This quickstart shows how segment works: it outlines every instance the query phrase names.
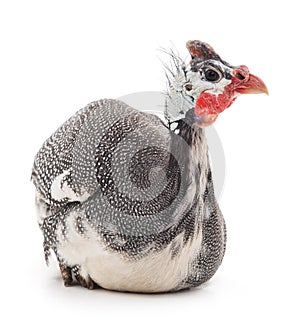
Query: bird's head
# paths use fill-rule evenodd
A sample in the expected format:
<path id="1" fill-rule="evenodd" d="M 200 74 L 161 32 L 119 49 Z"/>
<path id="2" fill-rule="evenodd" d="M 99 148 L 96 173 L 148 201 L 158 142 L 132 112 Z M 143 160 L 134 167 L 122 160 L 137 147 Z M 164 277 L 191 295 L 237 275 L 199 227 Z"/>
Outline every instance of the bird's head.
<path id="1" fill-rule="evenodd" d="M 267 87 L 261 79 L 251 74 L 245 65 L 233 66 L 221 59 L 211 46 L 206 43 L 197 40 L 193 40 L 186 43 L 191 56 L 190 64 L 186 64 L 172 53 L 173 64 L 175 71 L 169 70 L 168 78 L 169 82 L 169 99 L 165 114 L 167 119 L 171 122 L 185 118 L 187 113 L 192 110 L 193 122 L 199 126 L 204 127 L 210 125 L 217 119 L 218 115 L 232 104 L 239 94 L 247 94 L 268 93 Z"/>

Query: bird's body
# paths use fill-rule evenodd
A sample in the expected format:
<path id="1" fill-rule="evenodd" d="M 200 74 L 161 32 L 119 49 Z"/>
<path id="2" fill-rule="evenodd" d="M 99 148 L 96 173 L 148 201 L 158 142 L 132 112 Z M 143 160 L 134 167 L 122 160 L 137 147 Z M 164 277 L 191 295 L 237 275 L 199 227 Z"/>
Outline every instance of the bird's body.
<path id="1" fill-rule="evenodd" d="M 169 102 L 170 124 L 176 121 L 175 130 L 166 125 L 156 116 L 135 110 L 123 102 L 111 99 L 102 100 L 91 103 L 63 124 L 44 144 L 35 159 L 32 176 L 36 189 L 36 203 L 40 227 L 44 235 L 44 251 L 47 260 L 51 249 L 56 254 L 65 284 L 70 285 L 74 276 L 81 285 L 92 288 L 95 283 L 106 289 L 139 292 L 166 292 L 197 286 L 206 281 L 216 272 L 224 255 L 226 239 L 225 223 L 215 198 L 204 130 L 199 124 L 214 120 L 215 116 L 207 114 L 203 120 L 195 119 L 194 103 L 186 109 L 183 117 L 176 98 L 175 103 Z M 179 112 L 180 118 L 174 118 L 174 108 Z"/>

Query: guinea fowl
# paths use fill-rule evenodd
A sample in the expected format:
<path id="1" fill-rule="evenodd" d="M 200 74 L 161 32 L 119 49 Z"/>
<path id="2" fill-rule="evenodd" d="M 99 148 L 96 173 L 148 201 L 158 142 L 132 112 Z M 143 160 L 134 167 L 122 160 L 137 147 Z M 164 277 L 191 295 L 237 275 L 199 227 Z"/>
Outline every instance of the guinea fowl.
<path id="1" fill-rule="evenodd" d="M 65 286 L 71 285 L 76 279 L 82 286 L 92 289 L 95 285 L 112 290 L 142 292 L 158 292 L 175 291 L 200 285 L 212 277 L 222 262 L 225 250 L 226 233 L 224 220 L 215 197 L 204 129 L 215 121 L 219 114 L 231 105 L 239 94 L 256 93 L 267 93 L 267 89 L 262 80 L 251 74 L 246 66 L 233 66 L 224 61 L 208 44 L 198 41 L 188 41 L 187 46 L 192 60 L 187 64 L 172 52 L 173 68 L 168 71 L 168 91 L 165 110 L 166 123 L 154 115 L 139 111 L 118 100 L 106 99 L 92 102 L 64 123 L 44 144 L 36 156 L 32 172 L 32 179 L 36 188 L 36 204 L 39 224 L 44 236 L 44 250 L 47 263 L 51 250 L 56 254 Z"/>

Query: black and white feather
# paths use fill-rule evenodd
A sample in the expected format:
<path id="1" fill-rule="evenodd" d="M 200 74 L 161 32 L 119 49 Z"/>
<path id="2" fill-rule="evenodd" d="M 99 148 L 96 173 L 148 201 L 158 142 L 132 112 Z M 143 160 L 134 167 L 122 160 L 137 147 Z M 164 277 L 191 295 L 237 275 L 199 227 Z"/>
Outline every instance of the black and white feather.
<path id="1" fill-rule="evenodd" d="M 187 65 L 172 53 L 176 70 L 170 70 L 168 80 L 170 90 L 166 98 L 166 115 L 169 125 L 165 124 L 156 116 L 139 111 L 118 100 L 106 99 L 92 102 L 69 119 L 46 141 L 35 157 L 32 176 L 36 191 L 36 202 L 39 224 L 44 236 L 44 250 L 47 261 L 51 250 L 56 254 L 66 285 L 73 275 L 83 284 L 93 282 L 106 289 L 141 292 L 157 292 L 174 291 L 199 285 L 211 278 L 218 268 L 224 255 L 226 238 L 224 221 L 215 198 L 204 130 L 193 124 L 193 112 L 194 100 L 201 84 Z"/>

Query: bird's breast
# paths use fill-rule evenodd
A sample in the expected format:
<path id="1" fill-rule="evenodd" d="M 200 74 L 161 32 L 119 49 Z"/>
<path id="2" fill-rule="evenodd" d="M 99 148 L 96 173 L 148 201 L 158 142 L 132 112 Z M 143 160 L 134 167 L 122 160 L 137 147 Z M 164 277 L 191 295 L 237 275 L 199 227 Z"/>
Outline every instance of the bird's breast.
<path id="1" fill-rule="evenodd" d="M 86 225 L 87 229 L 85 236 L 79 235 L 74 226 L 73 216 L 70 216 L 67 223 L 68 233 L 67 239 L 59 239 L 60 244 L 58 248 L 58 254 L 66 261 L 68 265 L 80 265 L 83 273 L 87 274 L 98 284 L 102 287 L 107 289 L 120 291 L 143 292 L 163 292 L 175 290 L 188 275 L 192 263 L 201 249 L 202 236 L 200 224 L 187 242 L 184 238 L 184 232 L 180 233 L 167 245 L 160 249 L 151 244 L 147 246 L 141 257 L 137 255 L 128 257 L 125 253 L 110 249 L 106 244 L 102 236 Z"/>

